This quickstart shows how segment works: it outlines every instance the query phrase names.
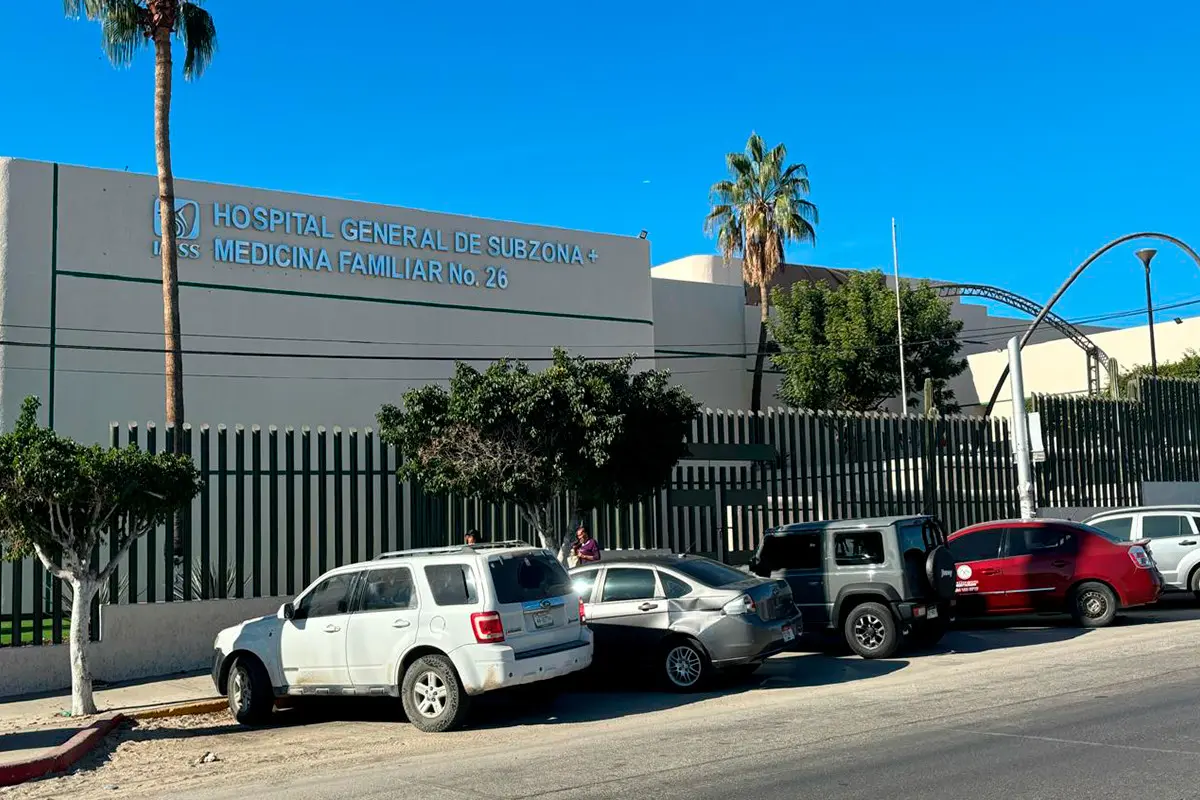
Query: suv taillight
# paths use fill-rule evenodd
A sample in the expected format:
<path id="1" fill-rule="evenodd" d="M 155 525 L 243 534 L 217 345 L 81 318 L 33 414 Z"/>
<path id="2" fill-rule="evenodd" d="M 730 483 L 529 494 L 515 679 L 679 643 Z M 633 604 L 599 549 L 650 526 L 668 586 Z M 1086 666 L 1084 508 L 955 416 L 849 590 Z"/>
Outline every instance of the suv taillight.
<path id="1" fill-rule="evenodd" d="M 498 612 L 492 611 L 490 612 L 479 612 L 471 614 L 471 622 L 474 634 L 478 643 L 493 643 L 505 641 L 505 634 L 503 624 Z"/>
<path id="2" fill-rule="evenodd" d="M 1128 552 L 1130 557 L 1139 568 L 1145 569 L 1149 569 L 1153 566 L 1153 562 L 1143 547 L 1139 545 L 1134 545 L 1129 548 Z"/>
<path id="3" fill-rule="evenodd" d="M 582 625 L 585 621 L 585 605 L 583 600 L 579 597 L 579 604 L 578 608 L 579 614 L 579 620 Z"/>

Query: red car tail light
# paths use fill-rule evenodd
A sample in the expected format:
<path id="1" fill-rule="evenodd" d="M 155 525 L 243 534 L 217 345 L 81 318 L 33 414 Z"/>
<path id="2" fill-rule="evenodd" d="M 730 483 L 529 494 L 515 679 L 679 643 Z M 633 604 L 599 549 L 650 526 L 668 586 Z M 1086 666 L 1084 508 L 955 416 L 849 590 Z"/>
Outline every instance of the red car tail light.
<path id="1" fill-rule="evenodd" d="M 1140 569 L 1149 569 L 1153 567 L 1154 563 L 1143 547 L 1135 545 L 1128 548 L 1128 553 L 1131 559 Z"/>
<path id="2" fill-rule="evenodd" d="M 474 634 L 478 643 L 493 643 L 505 641 L 505 634 L 502 619 L 497 611 L 472 613 L 470 617 Z"/>
<path id="3" fill-rule="evenodd" d="M 579 620 L 582 625 L 585 621 L 585 606 L 584 601 L 580 597 L 578 606 L 579 614 Z"/>

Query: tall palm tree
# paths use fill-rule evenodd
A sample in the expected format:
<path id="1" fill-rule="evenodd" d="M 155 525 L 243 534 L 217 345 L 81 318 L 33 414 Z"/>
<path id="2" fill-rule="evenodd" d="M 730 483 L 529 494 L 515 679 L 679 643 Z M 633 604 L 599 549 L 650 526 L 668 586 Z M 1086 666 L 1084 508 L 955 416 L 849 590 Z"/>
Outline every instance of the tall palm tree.
<path id="1" fill-rule="evenodd" d="M 762 138 L 752 132 L 743 153 L 729 153 L 725 158 L 730 177 L 714 184 L 710 191 L 711 209 L 705 221 L 705 230 L 708 235 L 716 233 L 719 250 L 727 267 L 733 258 L 741 256 L 744 282 L 759 289 L 761 318 L 753 379 L 751 404 L 753 413 L 761 410 L 763 373 L 766 353 L 770 285 L 783 262 L 787 244 L 793 242 L 815 243 L 818 208 L 806 199 L 810 190 L 807 168 L 803 163 L 787 165 L 785 145 L 781 143 L 768 150 Z"/>
<path id="2" fill-rule="evenodd" d="M 199 77 L 211 61 L 216 49 L 216 31 L 212 18 L 200 5 L 200 0 L 64 0 L 64 12 L 71 18 L 85 17 L 102 24 L 104 48 L 112 64 L 118 67 L 129 66 L 141 46 L 152 44 L 155 54 L 155 137 L 160 221 L 165 363 L 165 409 L 167 429 L 176 431 L 173 441 L 176 453 L 182 451 L 181 427 L 184 421 L 183 375 L 179 305 L 177 250 L 177 228 L 169 126 L 173 74 L 172 41 L 177 37 L 185 47 L 185 57 L 182 72 L 187 81 Z"/>

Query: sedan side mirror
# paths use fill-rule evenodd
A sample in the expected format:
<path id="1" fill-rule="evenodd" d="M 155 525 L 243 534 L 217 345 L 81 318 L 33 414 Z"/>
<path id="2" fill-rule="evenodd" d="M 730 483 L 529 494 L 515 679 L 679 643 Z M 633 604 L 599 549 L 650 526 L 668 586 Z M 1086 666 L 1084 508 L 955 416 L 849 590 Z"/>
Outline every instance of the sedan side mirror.
<path id="1" fill-rule="evenodd" d="M 290 602 L 286 602 L 279 608 L 278 617 L 285 620 L 292 620 L 294 616 L 295 612 L 293 604 Z"/>

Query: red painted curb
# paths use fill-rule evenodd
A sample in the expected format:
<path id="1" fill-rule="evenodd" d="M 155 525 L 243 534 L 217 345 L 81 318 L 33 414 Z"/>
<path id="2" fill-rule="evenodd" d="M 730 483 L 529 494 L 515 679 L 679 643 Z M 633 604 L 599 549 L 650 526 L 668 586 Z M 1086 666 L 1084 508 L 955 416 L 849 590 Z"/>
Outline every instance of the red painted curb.
<path id="1" fill-rule="evenodd" d="M 79 731 L 63 744 L 52 750 L 49 754 L 24 762 L 0 766 L 0 786 L 12 786 L 54 772 L 63 771 L 78 761 L 103 740 L 105 736 L 125 720 L 125 715 L 118 713 L 99 720 Z"/>

